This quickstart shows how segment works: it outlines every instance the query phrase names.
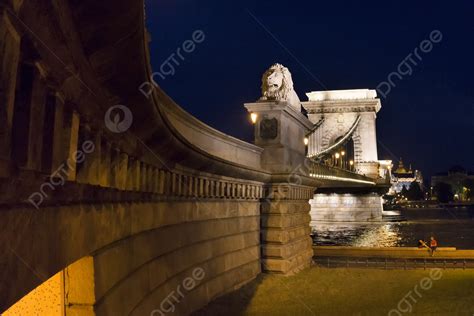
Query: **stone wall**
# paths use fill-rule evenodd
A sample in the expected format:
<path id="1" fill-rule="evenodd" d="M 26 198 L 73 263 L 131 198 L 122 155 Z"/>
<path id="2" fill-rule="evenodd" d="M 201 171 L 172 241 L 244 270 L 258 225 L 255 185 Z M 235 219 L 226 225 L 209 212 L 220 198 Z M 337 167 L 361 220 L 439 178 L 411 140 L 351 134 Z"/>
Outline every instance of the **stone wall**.
<path id="1" fill-rule="evenodd" d="M 196 287 L 176 303 L 176 308 L 186 314 L 204 305 L 217 296 L 232 290 L 254 278 L 260 273 L 260 203 L 256 200 L 239 199 L 234 201 L 211 199 L 199 201 L 182 199 L 142 203 L 125 203 L 43 208 L 41 212 L 17 209 L 2 215 L 2 236 L 15 242 L 10 253 L 5 253 L 4 260 L 17 262 L 17 266 L 2 270 L 2 280 L 6 281 L 2 290 L 3 303 L 15 302 L 30 290 L 56 272 L 84 256 L 91 256 L 93 260 L 94 284 L 93 302 L 89 302 L 92 311 L 99 315 L 119 315 L 133 313 L 137 315 L 146 315 L 157 309 L 170 292 L 197 268 L 203 269 L 204 277 L 197 281 Z M 71 301 L 69 309 L 83 309 L 85 303 Z M 17 215 L 23 213 L 23 219 L 30 218 L 31 222 L 20 221 Z M 75 279 L 79 284 L 85 280 Z"/>

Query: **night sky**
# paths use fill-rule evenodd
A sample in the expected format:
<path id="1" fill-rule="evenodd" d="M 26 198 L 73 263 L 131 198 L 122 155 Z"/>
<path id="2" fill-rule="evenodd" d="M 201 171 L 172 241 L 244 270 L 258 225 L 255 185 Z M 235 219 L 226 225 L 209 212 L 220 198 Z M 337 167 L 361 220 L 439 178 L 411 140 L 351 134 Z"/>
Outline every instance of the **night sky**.
<path id="1" fill-rule="evenodd" d="M 194 51 L 182 55 L 174 74 L 156 81 L 182 107 L 212 127 L 239 138 L 251 141 L 253 130 L 242 103 L 256 101 L 260 96 L 260 79 L 263 72 L 275 62 L 283 63 L 292 73 L 295 89 L 303 102 L 307 100 L 305 93 L 310 91 L 366 88 L 375 89 L 417 47 L 421 60 L 412 66 L 413 73 L 395 81 L 395 86 L 383 101 L 377 121 L 379 159 L 392 159 L 396 163 L 401 156 L 405 162 L 422 171 L 426 179 L 435 172 L 445 171 L 455 163 L 474 171 L 474 42 L 474 4 L 473 0 L 455 1 L 270 1 L 146 0 L 147 26 L 152 38 L 151 51 L 153 68 L 158 71 L 161 64 L 198 30 L 204 31 L 205 41 L 197 44 Z M 443 36 L 441 42 L 433 44 L 432 50 L 426 54 L 420 51 L 420 44 L 434 30 L 439 30 Z"/>

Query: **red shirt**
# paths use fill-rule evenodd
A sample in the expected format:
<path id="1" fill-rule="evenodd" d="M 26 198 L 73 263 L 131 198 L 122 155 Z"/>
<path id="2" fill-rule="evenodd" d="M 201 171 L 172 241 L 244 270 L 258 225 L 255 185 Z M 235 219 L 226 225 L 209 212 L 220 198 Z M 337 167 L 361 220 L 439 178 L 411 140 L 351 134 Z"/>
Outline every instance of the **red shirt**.
<path id="1" fill-rule="evenodd" d="M 430 241 L 430 246 L 433 247 L 437 247 L 437 244 L 438 246 L 436 239 L 435 241 L 434 239 Z"/>

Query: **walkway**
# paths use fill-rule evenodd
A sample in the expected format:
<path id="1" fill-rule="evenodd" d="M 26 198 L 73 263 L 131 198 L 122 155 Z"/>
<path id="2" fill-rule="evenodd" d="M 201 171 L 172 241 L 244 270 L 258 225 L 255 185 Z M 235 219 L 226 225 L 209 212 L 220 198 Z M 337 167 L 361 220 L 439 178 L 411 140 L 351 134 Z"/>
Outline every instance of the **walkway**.
<path id="1" fill-rule="evenodd" d="M 337 315 L 468 315 L 474 314 L 474 270 L 392 270 L 345 268 L 337 269 L 317 268 L 313 267 L 291 277 L 285 277 L 270 275 L 260 278 L 239 290 L 218 299 L 194 315 Z M 412 299 L 404 300 L 410 294 Z"/>

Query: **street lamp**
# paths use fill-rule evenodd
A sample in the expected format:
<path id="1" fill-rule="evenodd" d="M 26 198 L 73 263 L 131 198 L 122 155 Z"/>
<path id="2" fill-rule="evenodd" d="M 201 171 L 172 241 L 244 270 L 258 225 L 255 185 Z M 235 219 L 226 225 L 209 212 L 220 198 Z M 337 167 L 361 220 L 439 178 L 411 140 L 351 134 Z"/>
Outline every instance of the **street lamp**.
<path id="1" fill-rule="evenodd" d="M 338 153 L 335 154 L 336 162 L 336 166 L 338 166 L 338 161 L 340 157 L 340 154 Z"/>
<path id="2" fill-rule="evenodd" d="M 251 113 L 250 116 L 252 122 L 254 125 L 257 121 L 258 116 L 257 113 Z"/>
<path id="3" fill-rule="evenodd" d="M 350 165 L 350 169 L 352 172 L 353 169 L 354 161 L 352 160 L 351 159 L 349 163 Z"/>
<path id="4" fill-rule="evenodd" d="M 306 136 L 304 139 L 304 145 L 307 146 L 308 146 L 309 140 Z"/>

